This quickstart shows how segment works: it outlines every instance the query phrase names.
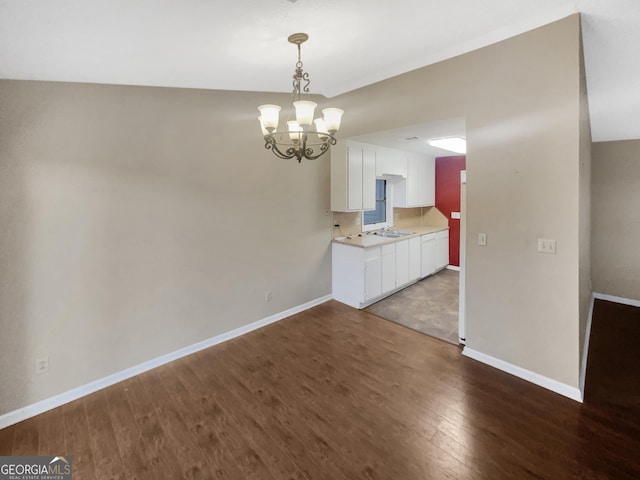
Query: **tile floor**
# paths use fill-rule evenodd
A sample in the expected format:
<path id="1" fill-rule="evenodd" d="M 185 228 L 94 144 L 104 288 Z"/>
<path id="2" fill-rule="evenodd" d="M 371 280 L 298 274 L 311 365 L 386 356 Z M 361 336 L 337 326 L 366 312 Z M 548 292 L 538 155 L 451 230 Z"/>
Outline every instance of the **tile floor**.
<path id="1" fill-rule="evenodd" d="M 459 272 L 445 269 L 410 286 L 366 308 L 367 311 L 383 318 L 457 345 L 459 343 L 458 330 Z"/>

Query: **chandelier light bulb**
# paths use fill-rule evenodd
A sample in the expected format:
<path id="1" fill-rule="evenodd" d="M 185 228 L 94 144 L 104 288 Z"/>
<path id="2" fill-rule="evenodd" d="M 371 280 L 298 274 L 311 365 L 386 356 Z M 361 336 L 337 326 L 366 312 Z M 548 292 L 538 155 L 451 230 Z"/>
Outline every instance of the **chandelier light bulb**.
<path id="1" fill-rule="evenodd" d="M 260 126 L 264 137 L 265 136 L 269 134 L 269 133 L 265 127 L 262 118 L 262 116 L 259 116 L 258 119 L 260 123 Z"/>
<path id="2" fill-rule="evenodd" d="M 319 138 L 324 141 L 329 137 L 329 133 L 326 126 L 325 122 L 323 118 L 318 118 L 314 120 L 314 121 Z"/>
<path id="3" fill-rule="evenodd" d="M 301 134 L 303 131 L 302 127 L 297 123 L 299 122 L 291 120 L 293 121 L 288 121 L 287 123 L 289 130 L 289 136 L 292 141 L 296 143 L 300 141 Z"/>
<path id="4" fill-rule="evenodd" d="M 293 102 L 295 109 L 297 122 L 301 125 L 311 125 L 313 121 L 315 109 L 317 105 L 315 102 L 309 101 L 298 101 Z"/>
<path id="5" fill-rule="evenodd" d="M 324 120 L 326 127 L 329 132 L 333 134 L 339 130 L 342 116 L 344 111 L 338 108 L 326 108 L 322 110 L 324 116 Z"/>
<path id="6" fill-rule="evenodd" d="M 258 109 L 260 112 L 261 123 L 264 129 L 265 129 L 270 133 L 276 130 L 279 122 L 279 114 L 281 107 L 277 105 L 271 104 L 265 104 L 258 107 Z"/>

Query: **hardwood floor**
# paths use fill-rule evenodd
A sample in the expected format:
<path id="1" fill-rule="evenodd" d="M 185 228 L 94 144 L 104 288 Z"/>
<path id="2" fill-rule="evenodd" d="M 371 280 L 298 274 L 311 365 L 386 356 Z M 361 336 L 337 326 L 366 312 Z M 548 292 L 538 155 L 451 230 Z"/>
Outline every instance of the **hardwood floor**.
<path id="1" fill-rule="evenodd" d="M 333 480 L 491 479 L 636 479 L 640 477 L 640 421 L 598 405 L 580 404 L 460 355 L 457 347 L 332 301 L 264 328 L 141 375 L 14 426 L 0 431 L 0 455 L 58 454 L 73 455 L 74 479 L 329 479 Z"/>
<path id="2" fill-rule="evenodd" d="M 640 307 L 637 307 L 596 299 L 594 305 L 585 384 L 585 395 L 589 402 L 603 404 L 624 410 L 630 410 L 629 414 L 640 416 L 640 351 Z"/>

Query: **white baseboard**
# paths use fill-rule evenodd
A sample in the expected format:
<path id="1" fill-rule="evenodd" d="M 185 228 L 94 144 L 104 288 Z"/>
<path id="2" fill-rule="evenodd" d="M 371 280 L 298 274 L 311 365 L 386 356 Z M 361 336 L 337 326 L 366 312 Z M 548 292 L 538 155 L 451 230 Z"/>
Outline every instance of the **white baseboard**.
<path id="1" fill-rule="evenodd" d="M 243 326 L 180 349 L 155 358 L 73 389 L 35 403 L 4 414 L 0 416 L 0 429 L 4 428 L 58 407 L 137 375 L 180 358 L 240 336 L 325 302 L 331 299 L 331 295 L 327 295 Z"/>
<path id="2" fill-rule="evenodd" d="M 564 396 L 581 403 L 583 402 L 582 394 L 579 388 L 573 387 L 520 367 L 470 348 L 465 346 L 462 352 L 463 355 L 481 362 L 518 377 Z"/>
<path id="3" fill-rule="evenodd" d="M 459 266 L 449 265 L 445 268 L 447 269 L 456 271 L 460 271 L 460 267 Z"/>
<path id="4" fill-rule="evenodd" d="M 594 292 L 593 294 L 594 298 L 621 304 L 637 307 L 640 307 L 640 300 L 635 299 L 631 299 L 605 294 Z"/>

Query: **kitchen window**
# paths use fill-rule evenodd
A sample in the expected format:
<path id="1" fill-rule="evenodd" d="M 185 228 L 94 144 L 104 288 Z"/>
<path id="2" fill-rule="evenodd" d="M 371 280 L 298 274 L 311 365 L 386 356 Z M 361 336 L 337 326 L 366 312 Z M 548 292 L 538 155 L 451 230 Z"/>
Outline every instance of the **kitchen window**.
<path id="1" fill-rule="evenodd" d="M 376 179 L 375 204 L 375 209 L 371 210 L 363 211 L 362 216 L 362 231 L 369 231 L 392 226 L 392 203 L 390 198 L 392 190 L 390 183 L 383 179 Z"/>

